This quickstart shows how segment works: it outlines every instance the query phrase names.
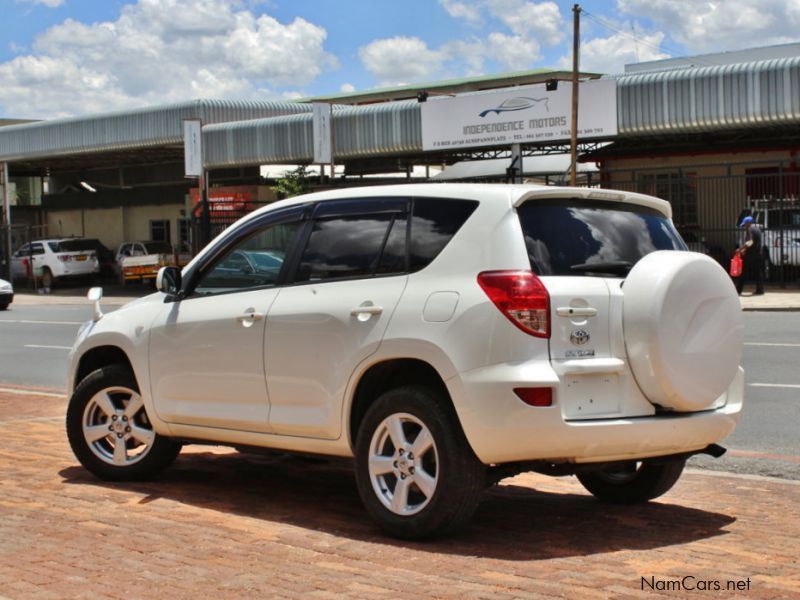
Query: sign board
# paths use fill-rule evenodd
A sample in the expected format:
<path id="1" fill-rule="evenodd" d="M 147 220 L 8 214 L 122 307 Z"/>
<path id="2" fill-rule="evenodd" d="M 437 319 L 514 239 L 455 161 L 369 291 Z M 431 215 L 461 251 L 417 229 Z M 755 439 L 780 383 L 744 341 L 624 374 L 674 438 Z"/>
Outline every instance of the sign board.
<path id="1" fill-rule="evenodd" d="M 569 140 L 571 132 L 571 82 L 559 81 L 557 90 L 547 91 L 544 84 L 521 86 L 500 91 L 469 94 L 452 97 L 431 98 L 421 105 L 423 151 L 439 151 L 457 148 L 563 141 Z M 617 135 L 617 101 L 615 80 L 593 80 L 579 83 L 578 139 L 604 138 Z"/>
<path id="2" fill-rule="evenodd" d="M 201 120 L 183 120 L 184 134 L 184 149 L 185 177 L 189 178 L 194 177 L 201 177 L 203 173 L 202 154 L 202 145 Z"/>
<path id="3" fill-rule="evenodd" d="M 331 105 L 327 103 L 312 103 L 313 117 L 313 149 L 314 155 L 313 162 L 317 164 L 327 164 L 331 163 L 333 159 L 332 148 L 332 112 Z"/>
<path id="4" fill-rule="evenodd" d="M 253 209 L 252 203 L 258 196 L 258 191 L 256 186 L 222 186 L 210 188 L 208 192 L 208 199 L 211 211 L 215 213 L 223 212 L 228 213 L 245 214 Z M 200 192 L 199 188 L 191 188 L 190 194 L 193 213 L 198 214 L 200 207 Z"/>

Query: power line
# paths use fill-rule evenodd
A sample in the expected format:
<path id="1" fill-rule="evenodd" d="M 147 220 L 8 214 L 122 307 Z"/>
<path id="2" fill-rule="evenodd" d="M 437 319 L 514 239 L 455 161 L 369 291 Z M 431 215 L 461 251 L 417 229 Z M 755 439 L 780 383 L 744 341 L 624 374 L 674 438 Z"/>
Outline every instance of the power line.
<path id="1" fill-rule="evenodd" d="M 638 56 L 638 49 L 636 45 L 640 44 L 647 46 L 656 51 L 665 53 L 668 57 L 672 58 L 685 54 L 685 51 L 680 51 L 674 48 L 670 48 L 664 44 L 656 45 L 649 42 L 634 34 L 629 33 L 617 27 L 607 20 L 603 18 L 583 10 L 584 14 L 602 27 L 626 37 L 633 39 L 635 46 L 635 50 Z M 692 63 L 702 66 L 716 66 L 715 63 L 704 61 L 696 57 L 691 57 Z"/>
<path id="2" fill-rule="evenodd" d="M 631 39 L 633 39 L 635 43 L 647 46 L 659 52 L 666 52 L 670 57 L 674 57 L 674 53 L 670 53 L 663 45 L 658 45 L 652 44 L 641 38 L 616 27 L 606 20 L 584 10 L 583 13 L 592 20 L 601 26 L 607 29 Z"/>

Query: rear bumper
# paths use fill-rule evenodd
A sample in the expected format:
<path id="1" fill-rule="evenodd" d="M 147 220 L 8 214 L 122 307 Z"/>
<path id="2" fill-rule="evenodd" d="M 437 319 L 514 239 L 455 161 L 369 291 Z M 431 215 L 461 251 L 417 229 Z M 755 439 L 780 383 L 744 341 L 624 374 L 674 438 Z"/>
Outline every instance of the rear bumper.
<path id="1" fill-rule="evenodd" d="M 459 418 L 468 440 L 479 459 L 486 464 L 539 460 L 561 463 L 584 463 L 628 460 L 692 452 L 721 441 L 734 430 L 742 408 L 744 372 L 741 368 L 728 390 L 717 402 L 718 408 L 701 412 L 666 415 L 645 415 L 633 417 L 573 420 L 565 420 L 558 398 L 559 379 L 547 361 L 537 361 L 523 365 L 495 365 L 457 376 L 447 381 Z M 534 407 L 524 404 L 511 390 L 521 385 L 528 386 L 537 385 L 554 387 L 555 405 L 548 407 Z"/>

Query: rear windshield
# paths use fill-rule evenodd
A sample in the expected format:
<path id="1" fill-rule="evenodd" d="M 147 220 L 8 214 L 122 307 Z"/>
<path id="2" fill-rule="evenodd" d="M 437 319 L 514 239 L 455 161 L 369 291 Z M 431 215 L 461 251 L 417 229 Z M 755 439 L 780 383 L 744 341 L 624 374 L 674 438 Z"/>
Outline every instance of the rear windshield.
<path id="1" fill-rule="evenodd" d="M 517 208 L 532 269 L 539 275 L 592 275 L 625 276 L 632 266 L 645 255 L 657 250 L 687 250 L 685 245 L 669 220 L 655 210 L 646 207 L 614 202 L 571 199 L 567 200 L 533 200 Z"/>
<path id="2" fill-rule="evenodd" d="M 58 242 L 49 242 L 48 244 L 53 252 L 79 252 L 83 251 L 96 250 L 98 244 L 97 240 L 81 239 L 76 239 L 72 240 L 65 240 Z"/>
<path id="3" fill-rule="evenodd" d="M 150 241 L 144 243 L 147 254 L 167 254 L 172 253 L 172 248 L 170 244 L 166 242 L 160 241 Z"/>

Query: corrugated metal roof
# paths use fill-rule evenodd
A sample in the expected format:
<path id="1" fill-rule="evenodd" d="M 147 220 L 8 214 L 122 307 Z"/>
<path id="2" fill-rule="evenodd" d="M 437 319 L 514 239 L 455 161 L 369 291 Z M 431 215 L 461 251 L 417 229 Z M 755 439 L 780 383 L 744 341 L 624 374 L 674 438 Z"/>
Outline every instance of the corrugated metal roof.
<path id="1" fill-rule="evenodd" d="M 761 127 L 777 127 L 782 125 L 800 123 L 800 56 L 794 57 L 728 65 L 664 71 L 617 76 L 619 137 L 676 133 L 691 133 Z"/>
<path id="2" fill-rule="evenodd" d="M 296 103 L 245 102 L 218 100 L 202 100 L 116 113 L 11 126 L 0 128 L 0 161 L 5 161 L 182 144 L 182 119 L 201 118 L 204 122 L 205 162 L 207 167 L 288 162 L 311 162 L 313 153 L 311 105 Z M 619 138 L 650 135 L 774 127 L 800 124 L 800 56 L 747 63 L 616 76 L 618 100 Z M 334 106 L 334 144 L 336 161 L 362 157 L 422 153 L 420 105 L 413 100 L 359 106 Z"/>
<path id="3" fill-rule="evenodd" d="M 310 112 L 311 106 L 296 103 L 219 100 L 194 100 L 185 102 L 110 113 L 52 120 L 22 125 L 13 125 L 0 128 L 0 161 L 11 161 L 25 159 L 71 155 L 105 151 L 131 150 L 183 143 L 182 120 L 199 118 L 205 123 L 214 123 Z"/>
<path id="4" fill-rule="evenodd" d="M 310 162 L 313 158 L 312 114 L 304 114 L 205 126 L 203 132 L 205 166 L 211 168 L 238 165 L 252 165 L 283 162 Z M 415 100 L 363 106 L 334 106 L 333 118 L 335 158 L 339 160 L 372 156 L 404 154 L 422 151 L 420 105 Z"/>

